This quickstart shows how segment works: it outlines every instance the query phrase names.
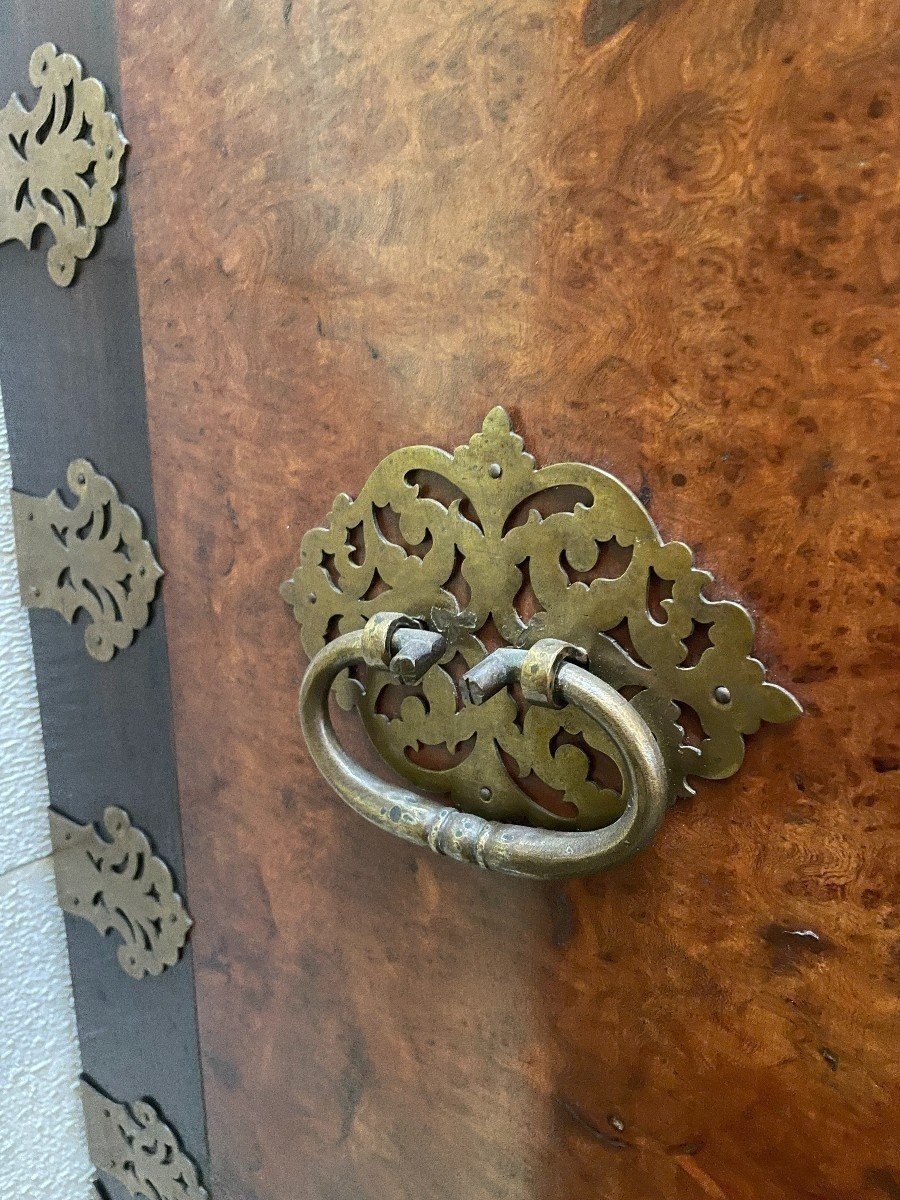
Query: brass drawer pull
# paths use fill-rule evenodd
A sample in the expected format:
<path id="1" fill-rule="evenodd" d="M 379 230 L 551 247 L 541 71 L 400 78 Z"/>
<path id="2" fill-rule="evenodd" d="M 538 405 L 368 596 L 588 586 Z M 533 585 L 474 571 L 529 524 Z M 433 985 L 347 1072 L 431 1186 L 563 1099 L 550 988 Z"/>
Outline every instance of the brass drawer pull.
<path id="1" fill-rule="evenodd" d="M 667 807 L 667 777 L 662 755 L 647 724 L 627 700 L 581 665 L 588 660 L 583 650 L 553 638 L 538 640 L 529 651 L 505 647 L 491 653 L 463 676 L 461 691 L 467 704 L 482 704 L 506 686 L 520 681 L 527 701 L 552 708 L 571 703 L 600 725 L 620 751 L 625 777 L 626 805 L 623 814 L 609 827 L 583 832 L 565 832 L 494 822 L 435 802 L 402 787 L 386 783 L 350 757 L 338 742 L 328 711 L 328 696 L 339 673 L 358 664 L 385 669 L 404 683 L 416 683 L 448 650 L 444 635 L 422 628 L 422 623 L 401 614 L 383 613 L 373 616 L 362 630 L 342 635 L 315 654 L 303 680 L 300 697 L 300 721 L 312 757 L 324 778 L 347 804 L 382 829 L 456 859 L 510 874 L 535 878 L 555 878 L 596 872 L 634 855 L 657 831 Z"/>
<path id="2" fill-rule="evenodd" d="M 452 454 L 431 446 L 396 449 L 375 467 L 356 499 L 339 494 L 324 526 L 308 530 L 301 542 L 299 564 L 280 590 L 300 625 L 302 644 L 311 661 L 302 689 L 301 716 L 310 751 L 326 779 L 353 808 L 384 829 L 453 857 L 516 875 L 551 877 L 592 872 L 626 859 L 651 838 L 668 806 L 694 793 L 693 779 L 725 779 L 741 767 L 745 739 L 764 721 L 790 722 L 801 708 L 752 655 L 755 623 L 741 605 L 704 595 L 712 576 L 695 566 L 688 545 L 664 541 L 639 499 L 613 476 L 592 465 L 572 462 L 539 467 L 499 407 L 486 416 L 482 430 Z M 380 758 L 414 790 L 388 785 L 348 757 L 335 738 L 328 714 L 329 692 L 342 708 L 355 711 Z M 616 769 L 622 787 L 607 785 L 608 765 Z M 370 668 L 358 678 L 350 671 L 361 663 Z"/>

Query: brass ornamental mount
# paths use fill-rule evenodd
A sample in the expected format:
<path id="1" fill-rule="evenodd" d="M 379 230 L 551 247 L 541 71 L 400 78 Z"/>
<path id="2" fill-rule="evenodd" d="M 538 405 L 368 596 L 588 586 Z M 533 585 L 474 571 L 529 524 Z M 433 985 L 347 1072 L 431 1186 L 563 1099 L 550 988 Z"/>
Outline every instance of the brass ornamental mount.
<path id="1" fill-rule="evenodd" d="M 59 52 L 52 43 L 44 43 L 33 52 L 29 66 L 30 82 L 41 91 L 33 109 L 27 110 L 15 94 L 0 112 L 0 244 L 16 239 L 30 249 L 39 226 L 48 226 L 54 240 L 47 253 L 47 266 L 52 282 L 64 287 L 72 282 L 78 260 L 87 258 L 95 247 L 98 231 L 112 218 L 123 155 L 127 145 L 115 114 L 107 110 L 105 87 L 95 78 L 84 78 L 81 64 L 73 55 Z"/>
<path id="2" fill-rule="evenodd" d="M 150 1101 L 141 1100 L 129 1105 L 112 1099 L 83 1076 L 80 1089 L 90 1159 L 96 1169 L 121 1184 L 132 1196 L 153 1200 L 208 1200 L 209 1194 L 201 1182 L 197 1166 L 185 1151 L 177 1133 Z"/>
<path id="3" fill-rule="evenodd" d="M 91 823 L 82 825 L 51 809 L 49 816 L 57 893 L 60 906 L 67 913 L 90 922 L 103 935 L 113 931 L 122 939 L 116 953 L 120 967 L 135 979 L 159 975 L 178 961 L 192 924 L 166 863 L 155 855 L 146 833 L 133 825 L 126 811 L 113 805 L 104 811 L 104 825 L 110 840 L 105 840 Z"/>
<path id="4" fill-rule="evenodd" d="M 745 738 L 764 721 L 788 722 L 802 711 L 790 693 L 765 679 L 764 666 L 752 656 L 754 623 L 743 606 L 703 596 L 711 575 L 694 567 L 688 546 L 663 541 L 640 501 L 618 479 L 594 466 L 565 462 L 538 469 L 500 407 L 487 414 L 482 431 L 452 454 L 426 445 L 399 449 L 376 466 L 357 499 L 339 495 L 324 528 L 311 529 L 302 539 L 299 566 L 281 590 L 300 624 L 302 645 L 311 659 L 300 693 L 300 721 L 312 756 L 323 776 L 346 802 L 379 827 L 442 853 L 506 873 L 543 878 L 595 872 L 631 856 L 651 839 L 670 803 L 693 792 L 691 777 L 725 779 L 742 765 Z M 336 737 L 327 703 L 332 692 L 341 708 L 357 711 L 375 748 L 394 771 L 439 802 L 379 778 L 349 756 Z"/>
<path id="5" fill-rule="evenodd" d="M 149 542 L 144 539 L 141 520 L 135 510 L 120 500 L 115 484 L 97 472 L 86 459 L 74 460 L 67 469 L 67 482 L 77 501 L 70 509 L 56 490 L 44 499 L 12 491 L 12 510 L 22 603 L 27 608 L 47 608 L 58 612 L 71 624 L 82 611 L 90 618 L 83 632 L 86 649 L 93 658 L 104 663 L 132 643 L 136 632 L 148 624 L 151 606 L 162 572 Z"/>

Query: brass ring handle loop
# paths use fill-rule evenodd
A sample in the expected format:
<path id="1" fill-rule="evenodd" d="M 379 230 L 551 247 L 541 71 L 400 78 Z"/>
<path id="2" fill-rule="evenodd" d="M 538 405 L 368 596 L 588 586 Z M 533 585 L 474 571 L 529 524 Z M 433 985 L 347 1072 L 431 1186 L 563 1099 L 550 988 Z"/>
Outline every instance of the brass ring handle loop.
<path id="1" fill-rule="evenodd" d="M 462 681 L 463 698 L 469 703 L 483 703 L 502 688 L 519 681 L 529 702 L 555 707 L 568 702 L 582 711 L 606 732 L 620 752 L 626 796 L 625 810 L 612 825 L 598 830 L 573 832 L 541 829 L 490 821 L 442 804 L 379 778 L 348 755 L 337 739 L 329 713 L 328 695 L 339 672 L 360 663 L 387 668 L 406 682 L 415 682 L 447 652 L 445 639 L 403 614 L 383 613 L 372 618 L 363 629 L 340 636 L 315 654 L 302 681 L 299 704 L 301 725 L 311 755 L 326 782 L 358 813 L 387 832 L 454 858 L 507 874 L 546 879 L 594 873 L 630 858 L 654 836 L 667 807 L 667 776 L 661 752 L 647 724 L 627 700 L 587 669 L 585 651 L 555 639 L 542 639 L 528 651 L 505 647 L 492 653 L 467 672 Z"/>

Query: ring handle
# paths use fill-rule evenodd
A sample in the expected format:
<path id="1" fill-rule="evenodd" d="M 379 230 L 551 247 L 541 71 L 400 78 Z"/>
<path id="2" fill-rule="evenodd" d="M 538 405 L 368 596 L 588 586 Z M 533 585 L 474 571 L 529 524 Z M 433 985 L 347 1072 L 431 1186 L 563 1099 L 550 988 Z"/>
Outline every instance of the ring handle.
<path id="1" fill-rule="evenodd" d="M 395 612 L 375 614 L 361 630 L 341 635 L 314 655 L 302 682 L 299 704 L 301 725 L 311 755 L 322 776 L 346 803 L 369 821 L 388 832 L 453 858 L 506 874 L 545 879 L 596 873 L 630 858 L 652 838 L 661 823 L 667 806 L 667 777 L 662 755 L 649 726 L 627 700 L 586 668 L 587 655 L 579 648 L 553 638 L 541 639 L 530 649 L 501 648 L 488 655 L 462 678 L 462 694 L 466 703 L 481 704 L 509 684 L 520 682 L 527 701 L 552 708 L 570 702 L 598 724 L 612 740 L 621 755 L 626 797 L 625 810 L 612 825 L 598 830 L 573 832 L 540 829 L 491 821 L 436 802 L 403 787 L 386 782 L 349 756 L 337 739 L 330 717 L 328 699 L 334 680 L 344 670 L 358 664 L 388 669 L 404 683 L 415 683 L 445 654 L 448 645 L 442 635 L 423 628 L 422 622 Z"/>

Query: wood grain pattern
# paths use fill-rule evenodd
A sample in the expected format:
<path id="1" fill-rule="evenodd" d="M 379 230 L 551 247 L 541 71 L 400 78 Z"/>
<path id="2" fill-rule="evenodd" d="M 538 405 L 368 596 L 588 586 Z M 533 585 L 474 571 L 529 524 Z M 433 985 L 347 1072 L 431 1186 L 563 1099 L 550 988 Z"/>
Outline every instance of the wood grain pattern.
<path id="1" fill-rule="evenodd" d="M 787 5 L 775 0 L 659 0 L 617 22 L 603 4 L 320 0 L 201 0 L 190 6 L 119 0 L 122 73 L 155 476 L 167 604 L 213 1171 L 218 1200 L 702 1200 L 880 1200 L 900 1194 L 892 1126 L 896 1092 L 895 744 L 892 740 L 895 451 L 896 3 Z M 611 469 L 642 495 L 666 536 L 688 540 L 724 587 L 760 612 L 759 653 L 807 706 L 805 720 L 755 737 L 740 775 L 677 806 L 653 848 L 604 878 L 551 888 L 494 878 L 406 847 L 365 826 L 320 785 L 304 753 L 294 710 L 301 664 L 290 614 L 277 596 L 303 533 L 398 444 L 460 444 L 496 401 L 506 403 L 539 462 L 580 457 Z"/>

